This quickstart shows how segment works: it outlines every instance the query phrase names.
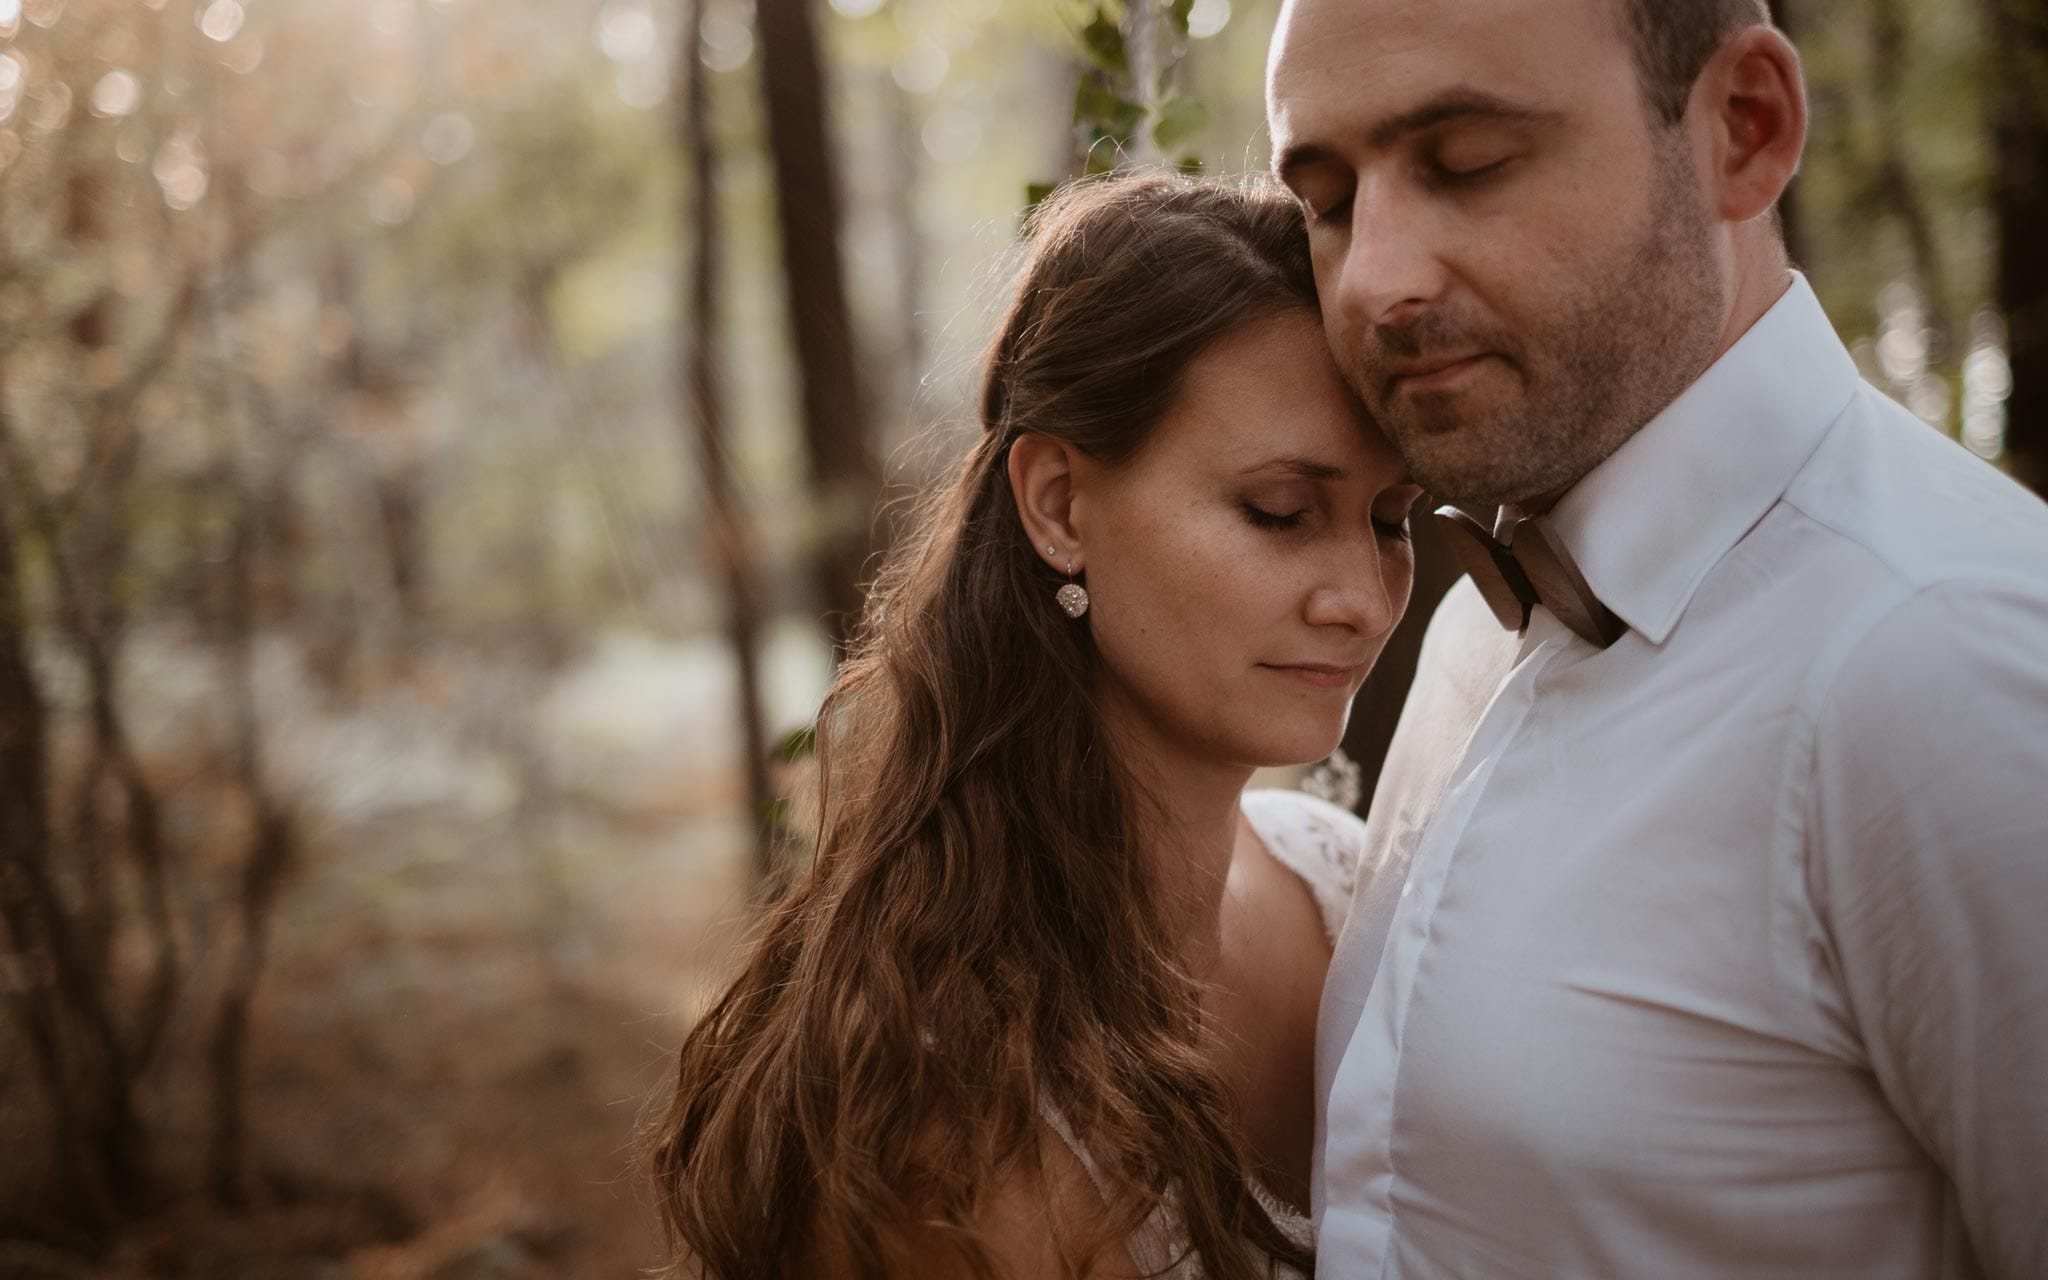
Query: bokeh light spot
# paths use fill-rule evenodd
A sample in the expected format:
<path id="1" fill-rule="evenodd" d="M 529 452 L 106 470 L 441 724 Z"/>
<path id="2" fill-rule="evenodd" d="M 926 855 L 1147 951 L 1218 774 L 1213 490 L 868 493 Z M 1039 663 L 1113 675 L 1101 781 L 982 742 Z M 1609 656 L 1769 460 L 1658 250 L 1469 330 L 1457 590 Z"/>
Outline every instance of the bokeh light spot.
<path id="1" fill-rule="evenodd" d="M 650 59 L 618 64 L 615 70 L 615 89 L 621 101 L 636 108 L 649 109 L 659 105 L 665 100 L 669 89 L 669 76 L 664 64 Z"/>
<path id="2" fill-rule="evenodd" d="M 206 196 L 210 183 L 207 158 L 196 134 L 186 131 L 175 134 L 160 147 L 152 166 L 152 172 L 158 182 L 167 206 L 178 211 L 190 210 Z"/>
<path id="3" fill-rule="evenodd" d="M 950 61 L 944 49 L 931 40 L 921 38 L 912 41 L 900 51 L 891 68 L 892 79 L 905 91 L 920 94 L 933 92 L 943 83 L 949 69 Z"/>
<path id="4" fill-rule="evenodd" d="M 655 55 L 658 36 L 653 16 L 643 0 L 612 0 L 600 13 L 596 34 L 599 48 L 611 60 L 619 64 L 647 60 Z"/>
<path id="5" fill-rule="evenodd" d="M 748 25 L 728 12 L 714 11 L 705 15 L 701 30 L 700 59 L 707 68 L 721 72 L 737 70 L 748 62 L 753 52 L 753 35 Z"/>
<path id="6" fill-rule="evenodd" d="M 1195 38 L 1208 38 L 1219 34 L 1229 22 L 1232 15 L 1231 0 L 1196 0 L 1188 13 L 1188 34 Z"/>
<path id="7" fill-rule="evenodd" d="M 412 216 L 417 204 L 417 195 L 411 183 L 396 175 L 387 175 L 371 191 L 369 197 L 369 213 L 372 220 L 380 226 L 395 227 L 405 222 Z"/>
<path id="8" fill-rule="evenodd" d="M 246 12 L 238 0 L 214 0 L 200 16 L 199 27 L 203 34 L 216 42 L 225 43 L 233 39 L 241 30 L 246 20 Z"/>
<path id="9" fill-rule="evenodd" d="M 104 118 L 124 117 L 133 113 L 139 105 L 141 96 L 141 85 L 134 75 L 123 69 L 116 69 L 103 76 L 95 86 L 91 96 L 90 109 L 94 115 Z"/>
<path id="10" fill-rule="evenodd" d="M 436 115 L 424 128 L 421 139 L 422 150 L 434 163 L 445 166 L 456 164 L 469 155 L 474 147 L 475 129 L 467 117 L 456 111 Z"/>
<path id="11" fill-rule="evenodd" d="M 233 43 L 221 53 L 220 60 L 223 65 L 236 74 L 245 76 L 252 74 L 260 67 L 265 55 L 265 48 L 261 40 L 251 37 Z"/>

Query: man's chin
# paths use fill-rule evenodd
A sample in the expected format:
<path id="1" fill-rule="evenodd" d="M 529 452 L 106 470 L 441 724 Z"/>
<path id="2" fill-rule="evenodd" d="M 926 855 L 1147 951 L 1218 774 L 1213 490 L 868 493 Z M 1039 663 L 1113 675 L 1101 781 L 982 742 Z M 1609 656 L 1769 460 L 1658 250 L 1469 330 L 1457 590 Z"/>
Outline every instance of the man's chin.
<path id="1" fill-rule="evenodd" d="M 1426 490 L 1434 501 L 1451 503 L 1477 511 L 1519 501 L 1541 490 L 1541 478 L 1530 474 L 1531 469 L 1505 441 L 1488 441 L 1492 434 L 1473 426 L 1434 422 L 1423 428 L 1394 432 L 1395 441 L 1417 483 Z"/>

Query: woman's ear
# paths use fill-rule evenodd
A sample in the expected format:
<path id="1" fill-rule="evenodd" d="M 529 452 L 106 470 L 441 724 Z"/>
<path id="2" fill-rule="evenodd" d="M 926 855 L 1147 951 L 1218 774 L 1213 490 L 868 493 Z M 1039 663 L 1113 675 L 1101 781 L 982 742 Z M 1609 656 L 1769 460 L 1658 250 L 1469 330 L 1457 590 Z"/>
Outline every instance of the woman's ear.
<path id="1" fill-rule="evenodd" d="M 1008 474 L 1017 510 L 1034 548 L 1057 572 L 1079 572 L 1083 561 L 1080 539 L 1072 523 L 1073 487 L 1075 455 L 1070 446 L 1045 436 L 1027 433 L 1019 435 L 1010 446 L 1007 462 Z"/>
<path id="2" fill-rule="evenodd" d="M 1708 179 L 1720 217 L 1729 222 L 1745 222 L 1764 215 L 1774 206 L 1798 169 L 1807 135 L 1807 107 L 1798 53 L 1782 34 L 1768 25 L 1757 25 L 1731 36 L 1711 59 L 1695 87 L 1694 110 L 1704 109 L 1713 140 Z"/>

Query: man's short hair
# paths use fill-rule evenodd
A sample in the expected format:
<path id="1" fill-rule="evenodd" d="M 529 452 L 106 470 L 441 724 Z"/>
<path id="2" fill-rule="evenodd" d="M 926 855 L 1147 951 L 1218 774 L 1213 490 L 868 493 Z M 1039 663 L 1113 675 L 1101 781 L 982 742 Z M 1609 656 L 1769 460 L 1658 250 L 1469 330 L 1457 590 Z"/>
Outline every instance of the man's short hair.
<path id="1" fill-rule="evenodd" d="M 1619 0 L 1625 10 L 1624 25 L 1634 51 L 1641 86 L 1652 108 L 1667 125 L 1681 121 L 1692 87 L 1711 56 L 1729 35 L 1751 26 L 1771 22 L 1766 0 Z"/>

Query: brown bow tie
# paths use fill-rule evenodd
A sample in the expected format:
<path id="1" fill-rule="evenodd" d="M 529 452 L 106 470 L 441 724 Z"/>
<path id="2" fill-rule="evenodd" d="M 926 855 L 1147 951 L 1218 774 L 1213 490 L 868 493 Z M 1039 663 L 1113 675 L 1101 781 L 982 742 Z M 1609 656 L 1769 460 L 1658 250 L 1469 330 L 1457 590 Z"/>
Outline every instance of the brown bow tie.
<path id="1" fill-rule="evenodd" d="M 1445 506 L 1436 510 L 1437 524 L 1457 557 L 1504 628 L 1518 633 L 1527 628 L 1531 608 L 1540 603 L 1577 635 L 1599 648 L 1607 648 L 1627 630 L 1626 625 L 1594 595 L 1563 544 L 1538 518 L 1522 516 L 1514 507 L 1502 507 L 1494 533 L 1455 506 Z"/>

